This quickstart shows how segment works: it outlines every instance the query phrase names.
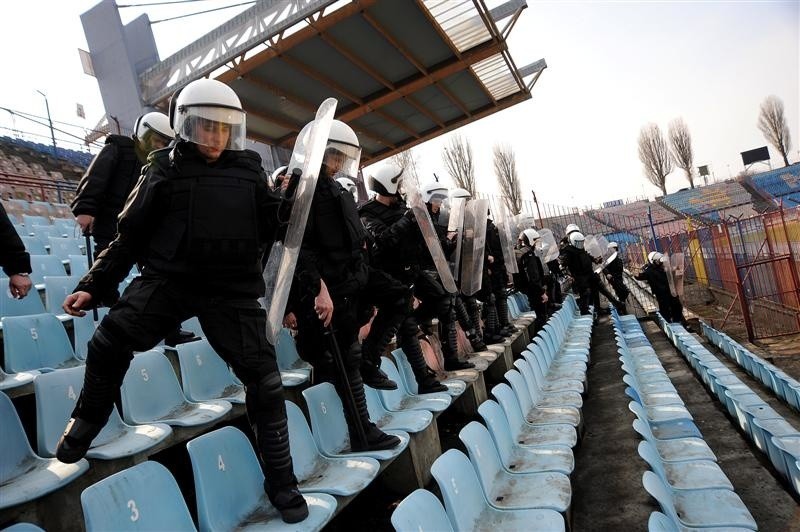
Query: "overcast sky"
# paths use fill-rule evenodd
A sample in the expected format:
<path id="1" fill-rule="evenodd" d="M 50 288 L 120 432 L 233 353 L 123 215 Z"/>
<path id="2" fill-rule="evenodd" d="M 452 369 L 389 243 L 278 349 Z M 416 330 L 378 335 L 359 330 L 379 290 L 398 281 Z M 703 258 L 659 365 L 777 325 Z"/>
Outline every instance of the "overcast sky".
<path id="1" fill-rule="evenodd" d="M 696 163 L 709 165 L 719 180 L 742 171 L 739 152 L 767 144 L 756 126 L 759 104 L 771 93 L 784 100 L 793 142 L 790 161 L 800 161 L 800 4 L 799 0 L 766 2 L 707 1 L 703 2 L 530 2 L 512 33 L 508 45 L 518 67 L 544 57 L 548 64 L 528 101 L 456 131 L 472 141 L 477 163 L 479 190 L 490 192 L 496 189 L 491 163 L 492 143 L 508 143 L 515 149 L 526 200 L 534 189 L 542 203 L 579 205 L 644 195 L 651 197 L 659 191 L 644 180 L 635 142 L 641 126 L 654 121 L 665 130 L 670 120 L 682 116 L 691 130 Z M 79 18 L 96 0 L 30 0 L 23 2 L 4 2 L 0 31 L 0 61 L 5 75 L 0 87 L 0 106 L 44 115 L 44 100 L 35 90 L 47 93 L 53 118 L 91 128 L 104 112 L 96 81 L 82 72 L 76 49 L 87 47 Z M 166 57 L 245 8 L 241 7 L 182 20 L 152 25 L 161 57 Z M 447 175 L 439 155 L 449 136 L 442 136 L 415 149 L 423 178 Z M 120 9 L 124 23 L 147 11 L 152 21 L 210 7 L 218 0 L 183 5 Z M 0 111 L 0 126 L 48 135 L 47 130 Z M 668 176 L 668 192 L 687 186 L 680 170 Z M 85 106 L 87 120 L 76 117 L 76 102 Z M 773 168 L 782 164 L 776 151 L 770 146 Z M 144 3 L 140 0 L 118 0 L 118 4 Z"/>

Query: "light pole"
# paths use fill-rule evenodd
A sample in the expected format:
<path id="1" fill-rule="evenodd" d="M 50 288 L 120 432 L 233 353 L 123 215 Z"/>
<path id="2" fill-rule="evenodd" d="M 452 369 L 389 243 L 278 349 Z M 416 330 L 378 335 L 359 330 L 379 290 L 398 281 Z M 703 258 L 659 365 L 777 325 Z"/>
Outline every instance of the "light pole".
<path id="1" fill-rule="evenodd" d="M 57 147 L 55 138 L 54 133 L 53 124 L 50 113 L 49 104 L 46 94 L 41 91 L 36 90 L 39 94 L 43 96 L 45 101 L 48 119 L 51 135 L 53 147 L 53 154 L 57 159 Z"/>

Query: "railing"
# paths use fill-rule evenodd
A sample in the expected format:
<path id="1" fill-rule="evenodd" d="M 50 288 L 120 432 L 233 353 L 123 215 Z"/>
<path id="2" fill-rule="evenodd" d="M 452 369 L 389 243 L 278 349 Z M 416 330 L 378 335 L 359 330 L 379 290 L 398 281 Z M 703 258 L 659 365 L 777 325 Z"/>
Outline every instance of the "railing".
<path id="1" fill-rule="evenodd" d="M 0 187 L 4 186 L 12 188 L 12 192 L 4 188 L 2 192 L 3 199 L 25 199 L 31 201 L 50 201 L 50 196 L 58 203 L 65 203 L 68 195 L 74 195 L 78 184 L 74 181 L 56 180 L 5 172 L 0 171 Z M 14 197 L 17 187 L 28 189 L 27 193 L 23 190 L 23 197 Z M 39 193 L 38 199 L 35 195 L 36 191 Z M 25 193 L 31 197 L 24 197 Z M 8 194 L 13 197 L 7 197 Z"/>

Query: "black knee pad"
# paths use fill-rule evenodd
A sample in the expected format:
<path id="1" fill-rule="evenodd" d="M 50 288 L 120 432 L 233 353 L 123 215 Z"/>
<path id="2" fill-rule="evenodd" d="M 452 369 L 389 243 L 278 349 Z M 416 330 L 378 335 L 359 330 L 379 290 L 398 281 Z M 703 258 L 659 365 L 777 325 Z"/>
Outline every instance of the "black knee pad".
<path id="1" fill-rule="evenodd" d="M 350 371 L 360 368 L 362 359 L 362 352 L 360 344 L 357 342 L 353 342 L 347 349 L 342 351 L 343 360 L 345 368 Z"/>
<path id="2" fill-rule="evenodd" d="M 283 391 L 280 374 L 279 372 L 272 372 L 261 377 L 255 385 L 256 390 L 254 395 L 258 405 L 260 408 L 271 407 L 277 401 L 283 400 Z"/>
<path id="3" fill-rule="evenodd" d="M 134 350 L 127 338 L 115 332 L 113 328 L 107 328 L 102 322 L 95 331 L 87 346 L 87 360 L 91 359 L 91 365 L 96 365 L 100 367 L 117 369 L 118 368 L 127 368 L 127 365 L 133 355 Z"/>

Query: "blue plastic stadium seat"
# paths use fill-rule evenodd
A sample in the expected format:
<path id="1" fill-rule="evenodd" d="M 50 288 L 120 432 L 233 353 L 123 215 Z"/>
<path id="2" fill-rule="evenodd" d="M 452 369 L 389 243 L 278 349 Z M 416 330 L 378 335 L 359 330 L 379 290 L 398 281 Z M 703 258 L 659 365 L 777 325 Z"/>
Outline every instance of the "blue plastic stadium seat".
<path id="1" fill-rule="evenodd" d="M 80 278 L 87 273 L 89 269 L 88 264 L 88 260 L 86 255 L 70 254 L 68 257 L 69 262 L 70 274 L 71 277 Z"/>
<path id="2" fill-rule="evenodd" d="M 206 335 L 203 331 L 198 318 L 194 315 L 193 317 L 183 322 L 181 326 L 181 329 L 192 332 L 199 337 L 205 338 Z"/>
<path id="3" fill-rule="evenodd" d="M 54 457 L 58 441 L 62 434 L 81 391 L 84 379 L 85 367 L 76 367 L 43 374 L 36 377 L 34 384 L 36 403 L 37 437 L 38 451 L 41 456 Z M 168 425 L 162 424 L 131 426 L 124 424 L 115 407 L 105 427 L 93 442 L 86 456 L 90 458 L 109 460 L 133 455 L 153 447 L 169 436 L 173 431 Z"/>
<path id="4" fill-rule="evenodd" d="M 377 426 L 383 430 L 399 430 L 410 433 L 415 433 L 423 430 L 428 427 L 433 420 L 433 414 L 428 410 L 402 411 L 397 412 L 387 410 L 384 406 L 377 390 L 365 385 L 365 390 L 370 418 Z"/>
<path id="5" fill-rule="evenodd" d="M 487 400 L 480 405 L 478 410 L 484 421 L 505 469 L 510 472 L 523 471 L 557 471 L 569 475 L 574 469 L 574 457 L 570 448 L 562 445 L 538 446 L 526 446 L 515 443 L 502 407 L 493 400 Z"/>
<path id="6" fill-rule="evenodd" d="M 679 438 L 667 440 L 659 440 L 654 436 L 649 424 L 645 421 L 637 418 L 633 422 L 634 429 L 647 441 L 654 445 L 659 455 L 664 462 L 676 462 L 698 460 L 705 460 L 716 461 L 716 456 L 703 439 L 694 437 Z"/>
<path id="7" fill-rule="evenodd" d="M 465 391 L 467 386 L 465 381 L 458 378 L 462 374 L 464 379 L 474 381 L 477 377 L 477 372 L 475 369 L 447 372 L 446 373 L 453 376 L 439 382 L 447 387 L 447 392 L 435 392 L 431 394 L 419 394 L 419 389 L 418 384 L 411 365 L 402 349 L 395 349 L 392 353 L 400 379 L 398 386 L 403 388 L 407 394 L 414 396 L 418 394 L 424 397 L 435 397 L 445 393 L 453 397 L 453 401 Z M 484 371 L 488 365 L 479 359 L 475 364 L 476 368 L 482 364 Z"/>
<path id="8" fill-rule="evenodd" d="M 295 340 L 288 329 L 282 328 L 278 334 L 275 348 L 277 356 L 277 361 L 281 374 L 281 378 L 283 386 L 288 387 L 298 386 L 309 382 L 311 373 L 311 365 L 300 358 L 296 348 Z"/>
<path id="9" fill-rule="evenodd" d="M 61 237 L 61 235 L 58 228 L 52 225 L 34 225 L 32 226 L 28 226 L 35 237 L 39 239 L 46 247 L 50 245 L 49 238 L 52 236 L 57 237 Z"/>
<path id="10" fill-rule="evenodd" d="M 491 392 L 503 409 L 511 431 L 514 441 L 523 446 L 542 446 L 559 445 L 571 448 L 577 444 L 577 429 L 571 424 L 530 424 L 525 420 L 518 400 L 513 390 L 504 382 L 493 387 Z"/>
<path id="11" fill-rule="evenodd" d="M 383 372 L 387 374 L 388 378 L 399 384 L 396 390 L 379 390 L 382 401 L 387 410 L 393 411 L 414 410 L 428 410 L 434 412 L 439 412 L 444 410 L 451 404 L 452 398 L 448 393 L 435 393 L 416 395 L 409 394 L 401 384 L 403 382 L 397 368 L 391 360 L 385 357 L 381 357 L 381 367 Z"/>
<path id="12" fill-rule="evenodd" d="M 434 494 L 424 489 L 417 489 L 402 500 L 393 512 L 391 518 L 391 522 L 396 532 L 455 532 L 441 503 Z"/>
<path id="13" fill-rule="evenodd" d="M 0 277 L 0 316 L 4 317 L 15 316 L 21 316 L 45 313 L 46 311 L 43 302 L 36 292 L 29 293 L 27 297 L 20 299 L 11 298 L 8 286 L 9 279 Z"/>
<path id="14" fill-rule="evenodd" d="M 80 235 L 80 230 L 78 225 L 75 219 L 53 218 L 52 221 L 53 226 L 56 227 L 60 235 L 74 238 L 78 238 Z"/>
<path id="15" fill-rule="evenodd" d="M 44 276 L 46 310 L 54 314 L 65 314 L 61 307 L 66 297 L 73 292 L 78 283 L 79 278 L 68 276 Z"/>
<path id="16" fill-rule="evenodd" d="M 343 405 L 332 384 L 324 382 L 306 389 L 302 392 L 307 404 L 308 408 L 312 431 L 317 446 L 324 455 L 331 457 L 364 456 L 382 460 L 392 459 L 400 454 L 407 446 L 410 438 L 407 433 L 400 431 L 387 431 L 387 433 L 401 438 L 401 443 L 393 449 L 374 451 L 351 452 L 348 431 L 344 415 Z"/>
<path id="17" fill-rule="evenodd" d="M 481 488 L 480 481 L 469 459 L 460 451 L 451 449 L 439 457 L 431 467 L 431 471 L 441 491 L 447 515 L 455 530 L 496 530 L 557 531 L 566 529 L 563 517 L 556 511 L 547 509 L 501 510 L 489 504 Z"/>
<path id="18" fill-rule="evenodd" d="M 671 491 L 658 476 L 650 470 L 643 473 L 643 483 L 646 490 L 660 505 L 663 512 L 675 523 L 679 523 L 681 527 L 695 528 L 726 527 L 735 527 L 744 529 L 757 530 L 757 526 L 752 516 L 738 495 L 732 491 L 723 489 L 710 489 Z"/>
<path id="19" fill-rule="evenodd" d="M 61 258 L 51 255 L 30 255 L 32 271 L 30 275 L 31 281 L 36 285 L 44 284 L 44 276 L 66 276 L 66 271 Z"/>
<path id="20" fill-rule="evenodd" d="M 50 221 L 48 217 L 32 215 L 27 214 L 23 214 L 23 222 L 26 227 L 32 227 L 35 225 L 44 225 L 42 226 L 50 225 Z"/>
<path id="21" fill-rule="evenodd" d="M 31 255 L 47 255 L 47 251 L 43 243 L 37 237 L 33 236 L 20 236 L 21 239 L 27 252 Z"/>
<path id="22" fill-rule="evenodd" d="M 25 385 L 34 381 L 32 380 L 40 373 L 35 370 L 16 373 L 6 373 L 1 366 L 0 369 L 0 391 L 7 390 Z"/>
<path id="23" fill-rule="evenodd" d="M 733 490 L 733 485 L 715 461 L 701 460 L 674 462 L 666 462 L 662 460 L 654 446 L 647 441 L 639 441 L 638 454 L 645 460 L 653 471 L 673 490 L 716 489 L 724 489 Z"/>
<path id="24" fill-rule="evenodd" d="M 341 496 L 348 496 L 356 494 L 366 488 L 378 474 L 380 467 L 379 462 L 373 458 L 352 456 L 340 457 L 328 457 L 320 453 L 311 431 L 303 414 L 299 407 L 290 401 L 286 401 L 290 445 L 294 471 L 299 483 L 299 487 L 302 492 L 318 492 Z"/>
<path id="25" fill-rule="evenodd" d="M 121 392 L 124 420 L 132 424 L 142 424 L 158 422 L 176 426 L 194 426 L 214 423 L 230 411 L 231 405 L 228 401 L 212 400 L 200 402 L 190 402 L 185 397 L 172 367 L 166 357 L 159 351 L 153 350 L 135 355 L 124 379 Z"/>
<path id="26" fill-rule="evenodd" d="M 521 374 L 515 370 L 509 370 L 504 376 L 511 385 L 527 422 L 533 424 L 568 424 L 576 427 L 580 426 L 581 420 L 581 416 L 580 412 L 577 408 L 565 406 L 538 406 L 534 404 L 531 399 L 531 394 Z"/>
<path id="27" fill-rule="evenodd" d="M 29 316 L 12 316 L 2 318 L 3 336 L 5 359 L 4 367 L 13 372 L 17 372 L 36 369 L 41 370 L 49 370 L 72 366 L 82 363 L 75 357 L 73 349 L 63 325 L 54 314 L 43 313 Z"/>
<path id="28" fill-rule="evenodd" d="M 220 399 L 237 404 L 245 404 L 245 391 L 243 386 L 236 382 L 226 363 L 222 359 L 213 349 L 206 339 L 180 344 L 175 347 L 180 363 L 181 380 L 184 393 L 190 401 L 203 401 L 215 399 Z"/>
<path id="29" fill-rule="evenodd" d="M 194 524 L 175 478 L 163 465 L 152 461 L 147 461 L 114 474 L 86 488 L 81 495 L 81 503 L 87 532 L 124 531 L 196 531 Z"/>
<path id="30" fill-rule="evenodd" d="M 471 422 L 459 432 L 459 437 L 468 450 L 471 462 L 477 473 L 486 497 L 491 505 L 503 509 L 548 508 L 565 514 L 570 505 L 572 493 L 569 478 L 563 473 L 547 470 L 531 461 L 526 464 L 527 469 L 508 471 L 501 461 L 487 428 L 476 422 Z"/>
<path id="31" fill-rule="evenodd" d="M 76 358 L 80 360 L 85 360 L 88 353 L 88 343 L 96 329 L 97 325 L 93 318 L 93 314 L 90 310 L 84 317 L 72 317 L 72 321 L 74 338 L 74 349 Z"/>
<path id="32" fill-rule="evenodd" d="M 21 422 L 12 402 L 4 393 L 0 393 L 0 450 L 0 509 L 8 508 L 37 498 L 54 491 L 69 483 L 89 469 L 89 462 L 83 459 L 74 464 L 64 464 L 55 459 L 45 459 L 36 455 L 31 448 Z"/>
<path id="33" fill-rule="evenodd" d="M 331 495 L 319 493 L 303 493 L 309 508 L 309 516 L 302 522 L 295 524 L 287 524 L 283 522 L 278 511 L 272 506 L 263 489 L 264 476 L 255 453 L 247 437 L 235 427 L 224 427 L 189 441 L 186 446 L 191 458 L 197 506 L 199 531 L 238 530 L 245 528 L 290 531 L 320 531 L 332 517 L 337 507 L 337 502 Z"/>
<path id="34" fill-rule="evenodd" d="M 69 255 L 78 255 L 82 253 L 80 240 L 72 237 L 50 236 L 49 238 L 50 254 L 57 257 L 62 260 L 69 260 Z"/>

